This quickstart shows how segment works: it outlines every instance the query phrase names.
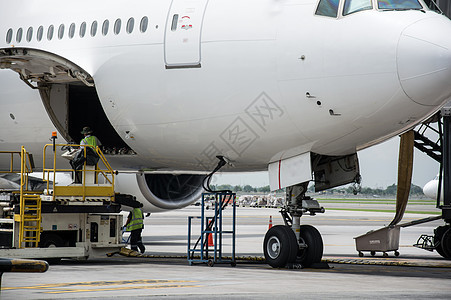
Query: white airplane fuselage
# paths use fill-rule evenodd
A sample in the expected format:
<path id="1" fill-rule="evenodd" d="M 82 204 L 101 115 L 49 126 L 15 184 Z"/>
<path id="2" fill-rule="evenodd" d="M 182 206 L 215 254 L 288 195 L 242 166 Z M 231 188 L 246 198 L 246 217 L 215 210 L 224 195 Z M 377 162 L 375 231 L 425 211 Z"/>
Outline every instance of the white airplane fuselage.
<path id="1" fill-rule="evenodd" d="M 436 111 L 451 95 L 451 38 L 451 22 L 445 17 L 429 10 L 386 11 L 368 10 L 334 18 L 315 15 L 317 0 L 277 1 L 167 1 L 135 1 L 127 6 L 121 1 L 46 1 L 42 2 L 16 1 L 0 13 L 0 49 L 17 48 L 32 48 L 55 54 L 79 66 L 92 76 L 103 110 L 116 131 L 137 154 L 124 160 L 112 158 L 114 168 L 204 171 L 216 163 L 215 155 L 223 155 L 234 163 L 233 171 L 265 170 L 270 162 L 308 152 L 330 155 L 345 155 L 407 130 Z M 28 87 L 11 70 L 1 70 L 0 75 L 1 88 L 0 95 L 3 116 L 0 120 L 1 147 L 17 149 L 18 143 L 37 147 L 37 153 L 48 139 L 52 127 L 44 109 L 38 104 L 39 94 Z M 149 19 L 146 31 L 141 33 L 140 22 L 145 15 Z M 133 16 L 134 32 L 126 33 L 127 22 Z M 79 31 L 83 21 L 87 27 L 85 36 L 80 38 Z M 98 22 L 96 36 L 90 34 L 93 20 Z M 117 19 L 121 20 L 121 31 L 115 35 L 114 28 Z M 38 41 L 36 36 L 39 26 L 44 28 L 42 40 Z M 47 38 L 48 29 L 52 24 L 54 28 L 53 39 Z M 75 23 L 75 35 L 69 39 L 69 27 Z M 107 34 L 102 33 L 105 19 L 110 22 Z M 24 33 L 19 43 L 16 36 L 20 27 Z M 12 28 L 12 41 L 6 43 L 7 33 Z M 58 37 L 61 23 L 65 26 L 62 38 Z M 27 42 L 27 30 L 32 27 L 32 38 Z M 181 17 L 172 25 L 174 13 Z"/>
<path id="2" fill-rule="evenodd" d="M 424 185 L 423 190 L 424 195 L 431 199 L 437 200 L 438 187 L 439 183 L 439 174 L 432 180 L 431 180 Z M 443 183 L 442 181 L 441 188 L 440 197 L 440 201 L 443 201 L 444 197 L 443 198 L 444 192 L 444 188 Z"/>
<path id="3" fill-rule="evenodd" d="M 357 151 L 412 128 L 436 112 L 451 98 L 451 20 L 427 8 L 423 0 L 207 0 L 64 1 L 58 0 L 36 1 L 16 0 L 0 11 L 0 70 L 0 129 L 0 150 L 16 150 L 23 144 L 29 152 L 40 153 L 55 127 L 67 141 L 79 142 L 82 127 L 90 126 L 109 151 L 108 161 L 114 169 L 122 171 L 115 182 L 115 192 L 136 196 L 145 211 L 162 211 L 184 207 L 199 199 L 207 174 L 217 165 L 216 156 L 222 156 L 233 165 L 228 171 L 247 171 L 268 170 L 271 189 L 287 188 L 286 203 L 281 211 L 287 226 L 277 225 L 267 231 L 263 244 L 265 259 L 273 267 L 281 268 L 296 263 L 304 268 L 321 261 L 323 246 L 321 235 L 313 226 L 301 225 L 300 218 L 304 213 L 317 214 L 325 209 L 306 195 L 307 183 L 314 178 L 316 191 L 360 180 Z M 0 168 L 10 162 L 0 161 Z"/>

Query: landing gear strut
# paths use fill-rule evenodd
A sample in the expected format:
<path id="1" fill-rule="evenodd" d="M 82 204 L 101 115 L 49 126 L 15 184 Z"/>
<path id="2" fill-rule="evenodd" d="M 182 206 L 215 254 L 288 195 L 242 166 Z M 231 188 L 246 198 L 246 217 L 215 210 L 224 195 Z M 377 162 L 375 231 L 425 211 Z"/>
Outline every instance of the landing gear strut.
<path id="1" fill-rule="evenodd" d="M 300 219 L 303 214 L 308 213 L 311 215 L 324 212 L 324 208 L 319 206 L 318 202 L 305 195 L 308 183 L 304 183 L 286 188 L 286 206 L 282 208 L 281 213 L 286 226 L 278 225 L 273 227 L 266 233 L 264 241 L 264 253 L 266 260 L 271 267 L 280 268 L 288 265 L 299 264 L 303 267 L 310 267 L 312 264 L 320 262 L 323 254 L 323 242 L 320 234 L 317 229 L 309 225 L 300 225 Z"/>

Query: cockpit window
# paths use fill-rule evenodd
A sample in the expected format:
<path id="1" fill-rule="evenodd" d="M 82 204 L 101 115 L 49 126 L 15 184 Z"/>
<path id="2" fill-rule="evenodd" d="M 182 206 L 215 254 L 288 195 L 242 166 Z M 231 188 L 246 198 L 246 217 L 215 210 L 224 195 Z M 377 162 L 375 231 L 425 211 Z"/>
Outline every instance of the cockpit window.
<path id="1" fill-rule="evenodd" d="M 338 14 L 338 12 L 339 0 L 320 0 L 318 7 L 315 14 L 318 15 L 332 17 L 336 18 Z"/>
<path id="2" fill-rule="evenodd" d="M 372 5 L 372 0 L 346 0 L 344 4 L 343 15 L 346 15 L 365 10 L 370 10 L 373 8 Z"/>
<path id="3" fill-rule="evenodd" d="M 418 0 L 378 0 L 378 9 L 396 10 L 417 9 L 423 9 L 422 5 L 420 4 Z"/>

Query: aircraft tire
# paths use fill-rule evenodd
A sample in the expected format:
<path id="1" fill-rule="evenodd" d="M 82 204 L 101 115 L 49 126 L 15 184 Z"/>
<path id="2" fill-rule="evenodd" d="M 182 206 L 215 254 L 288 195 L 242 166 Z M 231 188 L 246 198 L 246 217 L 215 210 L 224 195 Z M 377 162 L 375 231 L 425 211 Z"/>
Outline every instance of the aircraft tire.
<path id="1" fill-rule="evenodd" d="M 446 255 L 442 255 L 443 257 L 447 259 L 451 259 L 451 227 L 449 227 L 447 231 L 443 234 L 441 242 L 443 253 Z"/>
<path id="2" fill-rule="evenodd" d="M 268 230 L 265 236 L 263 248 L 266 261 L 271 266 L 275 268 L 280 268 L 284 267 L 289 263 L 293 263 L 296 259 L 296 255 L 298 250 L 298 246 L 295 235 L 291 228 L 287 226 L 281 225 L 276 225 Z"/>
<path id="3" fill-rule="evenodd" d="M 317 263 L 321 262 L 322 257 L 323 253 L 323 243 L 321 235 L 318 230 L 314 227 L 310 225 L 300 225 L 300 243 L 305 243 L 308 247 L 303 249 L 299 249 L 296 262 L 300 264 L 304 267 L 310 267 L 313 263 Z"/>
<path id="4" fill-rule="evenodd" d="M 436 247 L 435 249 L 442 257 L 447 258 L 448 258 L 444 250 L 443 246 L 442 239 L 444 235 L 451 227 L 447 226 L 438 226 L 434 231 L 434 246 Z"/>

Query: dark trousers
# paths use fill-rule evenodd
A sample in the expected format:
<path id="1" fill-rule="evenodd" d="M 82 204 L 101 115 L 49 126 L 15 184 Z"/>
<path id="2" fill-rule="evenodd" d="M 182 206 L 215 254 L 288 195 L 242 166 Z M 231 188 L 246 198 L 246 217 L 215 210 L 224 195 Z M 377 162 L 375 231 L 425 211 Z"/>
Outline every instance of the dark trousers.
<path id="1" fill-rule="evenodd" d="M 138 251 L 138 246 L 141 253 L 144 253 L 145 251 L 145 246 L 143 245 L 141 235 L 142 229 L 135 229 L 137 230 L 132 230 L 130 234 L 130 239 L 131 249 L 135 251 Z"/>
<path id="2" fill-rule="evenodd" d="M 82 171 L 80 170 L 75 170 L 74 173 L 75 173 L 74 178 L 74 183 L 79 184 L 83 183 L 82 182 Z"/>

